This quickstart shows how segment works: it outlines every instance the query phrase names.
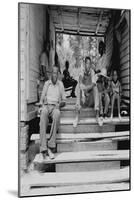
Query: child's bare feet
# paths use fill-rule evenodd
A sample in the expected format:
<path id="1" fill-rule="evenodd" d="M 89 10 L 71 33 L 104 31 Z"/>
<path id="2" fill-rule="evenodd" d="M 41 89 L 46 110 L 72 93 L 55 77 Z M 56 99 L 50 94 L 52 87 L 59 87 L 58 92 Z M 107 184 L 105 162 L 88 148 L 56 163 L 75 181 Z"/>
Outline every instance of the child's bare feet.
<path id="1" fill-rule="evenodd" d="M 113 115 L 112 113 L 110 118 L 111 118 L 112 121 L 113 119 Z"/>
<path id="2" fill-rule="evenodd" d="M 100 126 L 104 125 L 103 124 L 103 117 L 99 117 L 98 120 L 99 127 Z"/>
<path id="3" fill-rule="evenodd" d="M 119 120 L 121 120 L 121 115 L 119 113 L 118 118 L 119 116 Z"/>
<path id="4" fill-rule="evenodd" d="M 74 121 L 73 123 L 73 127 L 76 128 L 78 123 L 78 116 L 77 116 Z"/>

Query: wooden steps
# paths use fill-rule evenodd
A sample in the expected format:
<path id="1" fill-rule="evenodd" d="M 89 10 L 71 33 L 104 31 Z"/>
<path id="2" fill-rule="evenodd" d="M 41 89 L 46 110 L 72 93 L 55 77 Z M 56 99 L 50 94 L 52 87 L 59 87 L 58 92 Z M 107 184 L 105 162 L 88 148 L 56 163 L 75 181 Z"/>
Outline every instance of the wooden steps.
<path id="1" fill-rule="evenodd" d="M 114 141 L 110 139 L 101 139 L 103 140 L 99 140 L 91 141 L 93 140 L 87 141 L 72 141 L 68 142 L 67 140 L 67 142 L 64 140 L 59 143 L 57 143 L 57 152 L 70 152 L 87 151 L 96 151 L 117 150 L 117 142 L 115 139 Z"/>
<path id="2" fill-rule="evenodd" d="M 114 119 L 109 118 L 103 119 L 103 126 L 104 124 L 117 125 L 122 125 L 129 124 L 130 121 L 128 117 L 123 117 L 120 119 L 117 117 L 112 118 Z M 78 125 L 97 125 L 99 126 L 97 121 L 95 117 L 91 117 L 93 118 L 80 118 L 78 122 Z M 73 123 L 75 119 L 75 117 L 73 118 L 69 117 L 71 118 L 66 118 L 62 117 L 64 118 L 60 118 L 60 126 L 65 125 L 72 125 L 73 127 Z M 50 122 L 49 125 L 51 124 Z"/>
<path id="3" fill-rule="evenodd" d="M 60 142 L 60 141 L 67 142 L 74 142 L 91 141 L 95 139 L 95 140 L 104 139 L 120 140 L 124 140 L 124 139 L 128 140 L 130 135 L 130 132 L 128 131 L 123 131 L 119 132 L 114 132 L 98 133 L 62 133 L 57 134 L 57 142 L 61 143 Z M 35 140 L 39 140 L 40 139 L 40 135 L 38 134 L 32 134 L 30 139 L 31 141 Z M 47 138 L 49 138 L 49 134 L 47 134 Z"/>
<path id="4" fill-rule="evenodd" d="M 43 188 L 43 195 L 48 194 L 49 188 L 51 192 L 51 194 L 55 194 L 52 192 L 55 192 L 57 187 L 63 194 L 63 192 L 62 188 L 63 188 L 65 193 L 68 191 L 64 187 L 70 187 L 68 188 L 74 187 L 68 192 L 70 193 L 74 191 L 79 192 L 84 190 L 84 186 L 86 186 L 85 191 L 86 192 L 91 192 L 95 191 L 96 193 L 98 187 L 98 192 L 99 191 L 112 190 L 118 190 L 118 188 L 123 189 L 129 189 L 129 184 L 127 183 L 129 180 L 130 176 L 129 171 L 129 167 L 124 168 L 115 170 L 109 170 L 90 172 L 82 172 L 56 173 L 43 173 L 45 174 L 39 173 L 34 171 L 22 177 L 21 182 L 21 188 L 20 195 L 28 196 L 31 195 L 37 195 L 39 190 L 37 190 Z M 83 189 L 79 191 L 78 190 L 79 186 L 83 188 Z M 50 188 L 53 187 L 52 189 Z"/>
<path id="5" fill-rule="evenodd" d="M 105 170 L 120 169 L 120 161 L 96 161 L 94 162 L 81 162 L 65 163 L 57 164 L 55 165 L 56 169 L 56 172 L 67 172 L 65 173 L 72 172 L 85 172 L 98 171 L 98 170 L 100 171 Z M 38 164 L 38 168 L 40 165 L 41 164 Z M 36 164 L 35 167 L 37 166 Z"/>
<path id="6" fill-rule="evenodd" d="M 61 133 L 83 133 L 81 132 L 86 133 L 94 133 L 98 132 L 101 133 L 106 132 L 110 132 L 115 131 L 115 125 L 113 124 L 103 124 L 103 126 L 99 126 L 96 122 L 96 124 L 90 124 L 92 125 L 86 124 L 78 124 L 77 127 L 74 128 L 72 124 L 60 124 L 58 132 Z"/>
<path id="7" fill-rule="evenodd" d="M 81 108 L 80 115 L 79 113 L 80 118 L 85 118 L 83 117 L 87 118 L 92 117 L 93 118 L 94 117 L 95 119 L 96 113 L 95 115 L 95 110 L 91 108 L 83 108 L 82 110 Z M 61 110 L 61 118 L 72 118 L 76 117 L 76 113 L 74 109 L 74 111 L 70 110 Z"/>
<path id="8" fill-rule="evenodd" d="M 127 167 L 117 170 L 113 170 L 101 171 L 90 172 L 72 173 L 44 173 L 44 174 L 36 172 L 34 173 L 26 174 L 22 179 L 22 184 L 26 183 L 27 185 L 34 186 L 40 186 L 42 185 L 47 187 L 50 186 L 56 186 L 75 185 L 89 184 L 100 183 L 108 183 L 129 181 L 129 167 Z"/>
<path id="9" fill-rule="evenodd" d="M 129 122 L 129 118 L 127 117 L 122 117 L 120 120 L 118 117 L 114 117 L 111 121 L 111 118 L 103 119 L 103 123 L 106 124 L 116 124 L 114 125 L 119 124 L 128 124 Z M 98 124 L 96 120 L 96 118 L 82 118 L 84 119 L 80 119 L 78 123 L 79 124 L 89 124 L 87 125 L 92 124 Z M 74 120 L 74 118 L 61 118 L 60 123 L 61 125 L 65 124 L 63 125 L 68 125 L 73 124 Z"/>
<path id="10" fill-rule="evenodd" d="M 66 105 L 75 105 L 76 101 L 76 98 L 67 98 L 66 101 Z"/>
<path id="11" fill-rule="evenodd" d="M 80 185 L 66 186 L 52 187 L 54 186 L 46 187 L 31 187 L 31 188 L 27 186 L 23 186 L 21 192 L 20 196 L 34 196 L 41 195 L 39 196 L 46 195 L 52 195 L 69 194 L 75 194 L 96 192 L 117 191 L 126 191 L 130 190 L 130 186 L 129 182 L 124 182 L 120 183 L 115 183 L 97 184 L 86 184 Z"/>
<path id="12" fill-rule="evenodd" d="M 124 126 L 125 125 L 129 125 L 129 117 L 122 117 L 121 120 L 115 116 L 112 120 L 109 118 L 103 120 L 103 126 L 99 126 L 96 120 L 95 116 L 95 112 L 93 108 L 82 108 L 81 110 L 80 119 L 76 128 L 73 127 L 73 123 L 76 115 L 75 110 L 75 103 L 76 99 L 68 98 L 66 106 L 61 109 L 61 115 L 60 124 L 56 140 L 57 146 L 57 153 L 55 153 L 55 157 L 52 161 L 48 156 L 43 160 L 39 160 L 39 154 L 35 154 L 35 157 L 33 161 L 33 171 L 29 173 L 22 177 L 22 184 L 21 192 L 24 196 L 33 195 L 64 194 L 68 193 L 89 192 L 105 191 L 122 190 L 129 190 L 129 167 L 122 168 L 121 161 L 129 161 L 129 156 L 130 150 L 118 150 L 118 141 L 124 141 L 129 140 L 130 135 L 130 131 L 124 131 L 116 132 L 115 129 L 116 125 Z M 39 134 L 32 134 L 30 140 L 35 142 L 31 142 L 36 146 L 37 150 L 36 153 L 39 153 L 39 145 L 40 139 Z M 37 172 L 42 168 L 44 170 L 46 166 L 50 167 L 54 166 L 53 172 L 46 173 L 41 173 Z M 47 134 L 47 138 L 49 138 L 49 134 Z M 50 129 L 50 123 L 48 129 Z"/>
<path id="13" fill-rule="evenodd" d="M 73 132 L 74 133 L 82 133 L 80 132 L 91 133 L 99 132 L 101 133 L 106 132 L 110 132 L 115 130 L 115 125 L 128 125 L 129 123 L 129 118 L 127 117 L 122 117 L 121 120 L 118 118 L 113 118 L 113 120 L 112 120 L 109 118 L 103 120 L 103 125 L 101 126 L 99 126 L 96 119 L 94 118 L 81 118 L 78 123 L 77 127 L 73 127 L 74 118 L 61 118 L 60 123 L 59 129 L 59 133 L 63 133 L 64 132 L 69 133 Z"/>
<path id="14" fill-rule="evenodd" d="M 66 103 L 66 106 L 62 108 L 61 107 L 61 111 L 75 111 L 75 104 L 71 103 Z M 81 108 L 81 110 L 88 109 L 91 111 L 95 109 L 92 107 L 90 108 Z M 120 108 L 122 111 L 122 109 L 126 109 L 126 108 L 123 104 Z M 115 112 L 117 110 L 119 109 L 116 107 L 114 107 Z M 111 110 L 111 106 L 109 106 L 110 111 Z"/>
<path id="15" fill-rule="evenodd" d="M 51 159 L 47 156 L 43 161 L 39 159 L 39 154 L 37 154 L 33 162 L 36 163 L 51 163 L 49 164 L 56 163 L 65 163 L 80 162 L 84 162 L 107 161 L 114 161 L 119 160 L 117 161 L 124 160 L 129 160 L 129 150 L 114 150 L 110 151 L 111 150 L 107 151 L 94 151 L 88 152 L 90 151 L 67 152 L 56 153 L 54 159 Z"/>

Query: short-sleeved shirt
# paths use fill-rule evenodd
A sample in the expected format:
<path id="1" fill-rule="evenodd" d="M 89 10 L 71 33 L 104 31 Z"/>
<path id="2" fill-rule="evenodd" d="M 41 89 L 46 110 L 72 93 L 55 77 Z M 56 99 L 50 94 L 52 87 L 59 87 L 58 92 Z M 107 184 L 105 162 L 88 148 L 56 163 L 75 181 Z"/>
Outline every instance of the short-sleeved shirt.
<path id="1" fill-rule="evenodd" d="M 62 101 L 65 101 L 66 97 L 64 88 L 63 83 L 59 80 L 58 79 L 55 85 L 54 85 L 51 80 L 48 80 L 44 85 L 41 97 L 41 102 L 43 102 L 43 101 L 48 104 L 56 104 Z"/>

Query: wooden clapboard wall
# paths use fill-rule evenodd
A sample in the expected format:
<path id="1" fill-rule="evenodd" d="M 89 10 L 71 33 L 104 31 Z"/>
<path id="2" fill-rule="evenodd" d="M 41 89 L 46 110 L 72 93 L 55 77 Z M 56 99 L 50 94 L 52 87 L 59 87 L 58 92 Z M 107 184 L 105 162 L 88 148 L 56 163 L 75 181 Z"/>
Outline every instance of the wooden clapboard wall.
<path id="1" fill-rule="evenodd" d="M 120 74 L 122 89 L 122 94 L 125 102 L 128 103 L 129 103 L 130 93 L 130 32 L 128 23 L 125 17 L 124 18 L 120 26 L 121 41 L 120 44 Z"/>
<path id="2" fill-rule="evenodd" d="M 28 60 L 28 54 L 29 36 L 28 28 L 29 26 L 28 22 L 29 12 L 29 5 L 27 4 L 19 4 L 19 88 L 20 106 L 20 113 L 19 111 L 20 117 L 20 121 L 25 121 L 26 117 L 27 109 L 27 86 L 27 71 L 29 63 Z"/>
<path id="3" fill-rule="evenodd" d="M 111 62 L 113 47 L 113 23 L 114 22 L 110 21 L 109 25 L 105 34 L 106 48 L 107 63 L 107 68 L 109 69 L 111 66 Z"/>
<path id="4" fill-rule="evenodd" d="M 29 119 L 28 112 L 34 112 L 34 108 L 31 104 L 37 101 L 37 80 L 39 76 L 39 57 L 42 51 L 43 45 L 43 43 L 45 39 L 46 32 L 45 28 L 46 26 L 45 13 L 45 7 L 39 5 L 20 3 L 19 6 L 19 59 L 19 69 L 20 91 L 20 121 L 29 121 L 32 116 L 34 116 L 34 113 L 30 114 L 31 117 Z"/>
<path id="5" fill-rule="evenodd" d="M 39 76 L 39 58 L 42 51 L 44 39 L 44 22 L 45 24 L 44 15 L 44 7 L 37 5 L 32 4 L 32 5 L 29 6 L 29 69 L 28 86 L 29 89 L 28 92 L 27 100 L 28 98 L 28 103 L 36 102 L 37 100 L 37 80 Z"/>
<path id="6" fill-rule="evenodd" d="M 119 77 L 121 82 L 122 90 L 122 100 L 128 104 L 130 100 L 129 101 L 130 95 L 130 41 L 129 18 L 127 13 L 127 19 L 126 17 L 126 13 L 130 11 L 125 11 L 123 15 L 121 16 L 120 17 L 119 21 L 115 22 L 115 25 L 112 19 L 109 24 L 109 25 L 105 34 L 106 46 L 107 64 L 108 69 L 111 71 L 113 67 L 112 65 L 114 57 L 113 56 L 113 50 L 114 52 L 113 46 L 114 40 L 113 42 L 114 37 L 114 33 L 118 32 L 118 37 L 119 51 L 119 69 L 117 69 L 119 72 Z"/>

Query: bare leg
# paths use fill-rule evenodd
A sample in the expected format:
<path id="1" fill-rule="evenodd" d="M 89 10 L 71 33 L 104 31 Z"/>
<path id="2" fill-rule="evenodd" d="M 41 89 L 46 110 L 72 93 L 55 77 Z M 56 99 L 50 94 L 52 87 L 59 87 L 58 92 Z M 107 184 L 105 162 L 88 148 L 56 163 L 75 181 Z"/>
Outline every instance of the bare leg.
<path id="1" fill-rule="evenodd" d="M 79 119 L 80 107 L 81 109 L 80 102 L 80 95 L 81 97 L 80 93 L 81 93 L 79 86 L 78 84 L 77 88 L 76 92 L 77 90 L 76 94 L 77 100 L 76 98 L 76 103 L 75 107 L 76 111 L 75 109 L 76 114 L 75 121 L 74 119 L 73 126 L 74 128 L 77 127 L 77 126 Z"/>
<path id="2" fill-rule="evenodd" d="M 106 92 L 105 97 L 105 103 L 104 114 L 107 116 L 109 106 L 110 100 L 109 96 Z"/>
<path id="3" fill-rule="evenodd" d="M 113 93 L 111 104 L 111 120 L 113 117 L 113 112 L 115 100 L 116 95 L 114 94 Z"/>
<path id="4" fill-rule="evenodd" d="M 102 98 L 102 93 L 100 91 L 99 95 L 99 99 L 100 111 L 100 116 L 103 116 L 103 111 Z"/>
<path id="5" fill-rule="evenodd" d="M 96 120 L 99 124 L 99 99 L 100 101 L 99 96 L 99 92 L 97 86 L 94 86 L 93 90 L 94 98 L 94 105 L 95 103 L 94 109 L 96 113 Z"/>
<path id="6" fill-rule="evenodd" d="M 120 110 L 120 98 L 119 93 L 117 97 L 118 99 L 117 98 L 118 104 L 118 115 L 119 119 L 121 119 Z"/>

